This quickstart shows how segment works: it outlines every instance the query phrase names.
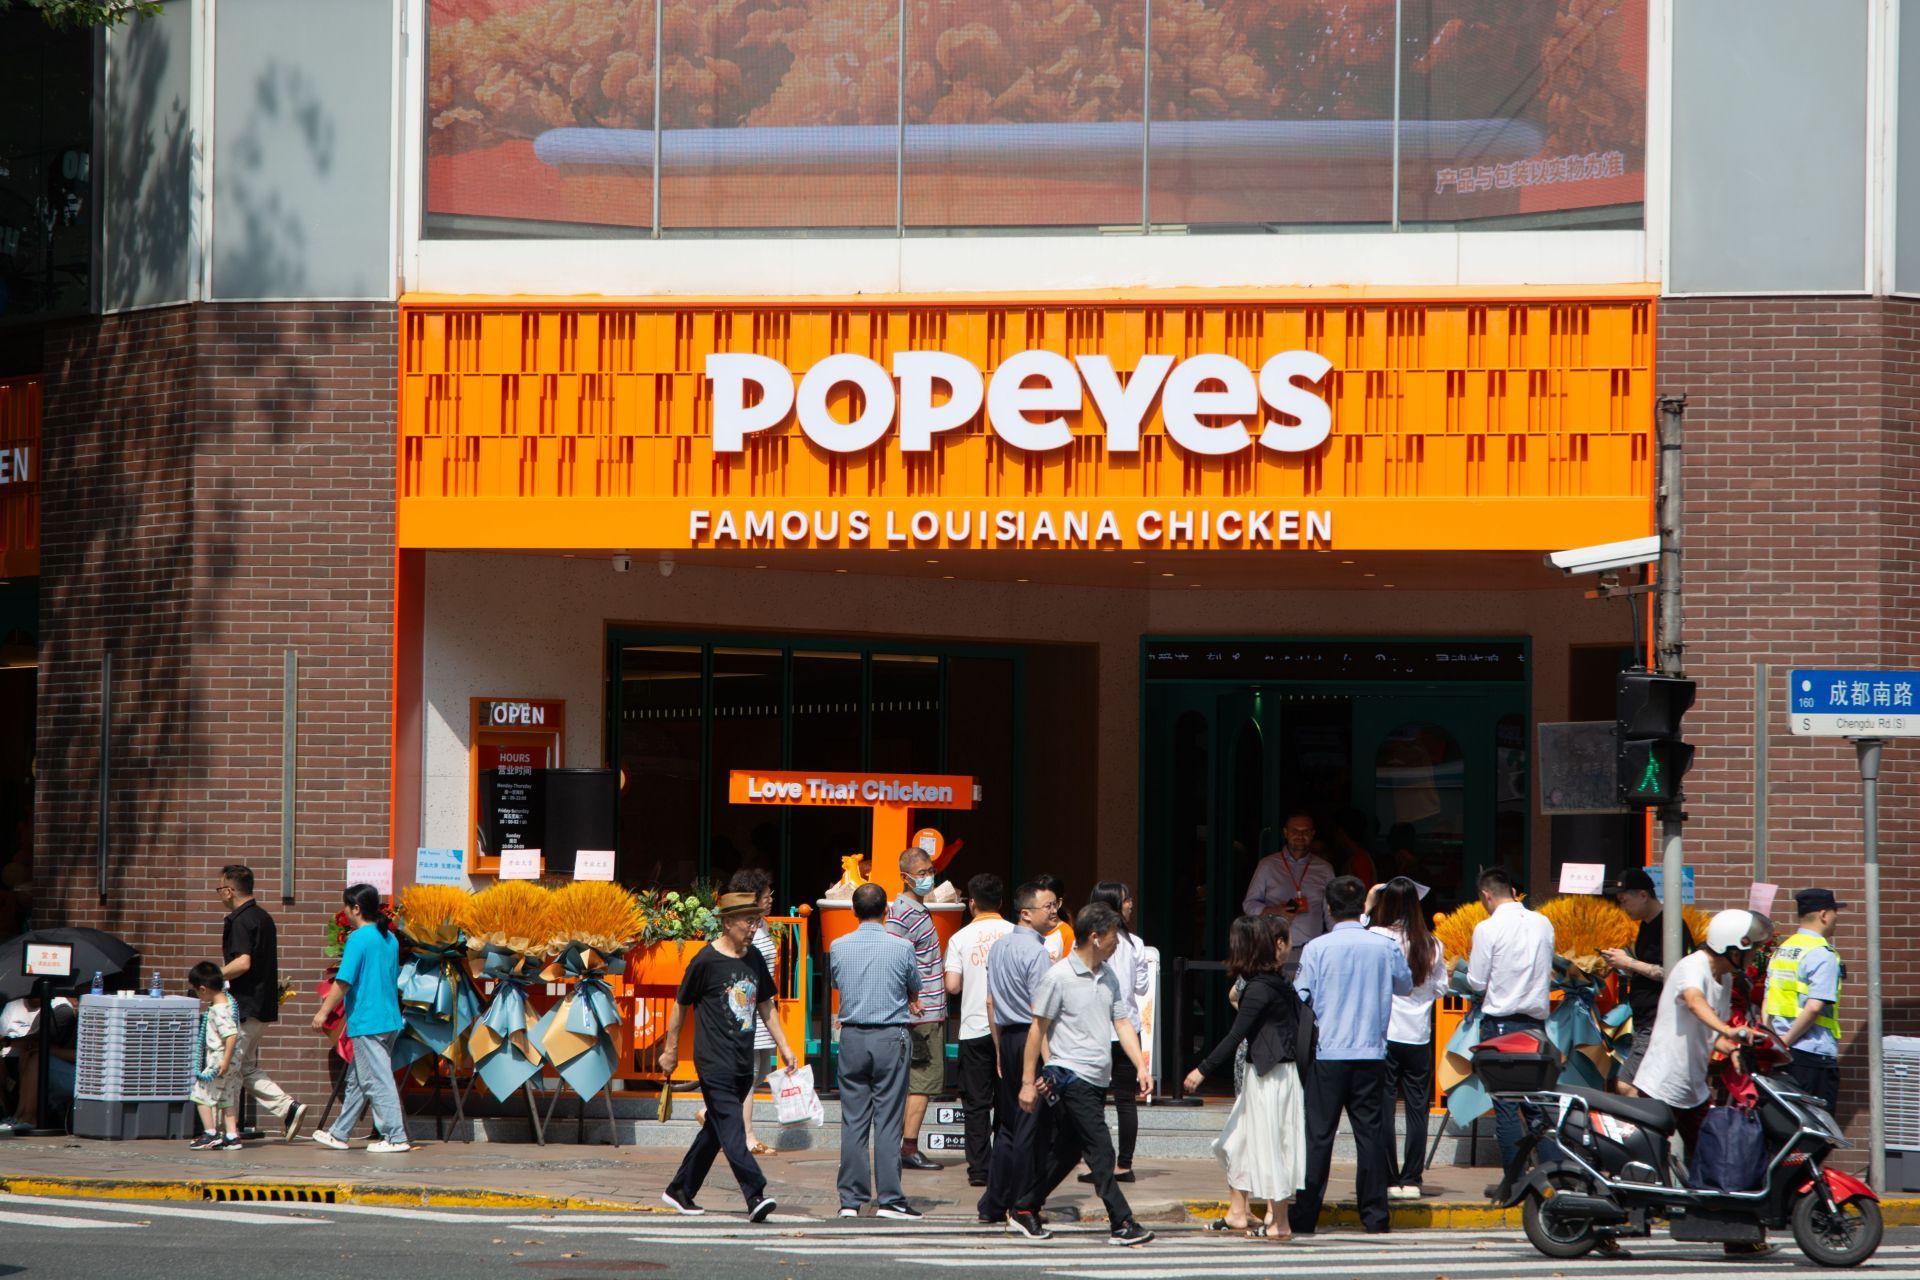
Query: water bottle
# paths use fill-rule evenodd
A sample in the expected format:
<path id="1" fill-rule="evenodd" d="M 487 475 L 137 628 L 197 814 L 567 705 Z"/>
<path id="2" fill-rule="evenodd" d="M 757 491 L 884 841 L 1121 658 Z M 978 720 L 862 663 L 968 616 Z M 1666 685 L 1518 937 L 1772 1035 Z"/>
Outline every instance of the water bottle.
<path id="1" fill-rule="evenodd" d="M 164 989 L 160 969 L 154 969 L 152 977 L 149 995 L 154 998 L 161 998 L 164 994 Z"/>
<path id="2" fill-rule="evenodd" d="M 104 994 L 104 984 L 102 971 L 95 971 L 93 975 L 90 994 L 97 996 Z"/>

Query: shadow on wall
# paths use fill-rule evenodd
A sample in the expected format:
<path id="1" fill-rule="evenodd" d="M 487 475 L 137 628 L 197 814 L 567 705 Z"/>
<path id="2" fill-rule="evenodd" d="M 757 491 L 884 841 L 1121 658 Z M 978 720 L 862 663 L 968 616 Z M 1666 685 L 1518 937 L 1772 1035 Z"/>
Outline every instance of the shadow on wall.
<path id="1" fill-rule="evenodd" d="M 312 180 L 323 187 L 334 180 L 339 131 L 319 89 L 302 69 L 275 61 L 267 64 L 255 80 L 239 132 L 220 154 L 216 180 L 221 198 L 216 236 L 216 295 L 221 297 L 244 298 L 299 296 L 309 291 L 307 263 L 311 247 L 302 209 L 288 197 L 288 184 L 278 180 L 289 168 L 288 157 L 275 151 L 292 141 L 300 144 L 311 167 Z M 220 128 L 233 128 L 232 117 L 223 112 Z"/>
<path id="2" fill-rule="evenodd" d="M 107 164 L 103 298 L 109 309 L 187 300 L 189 288 L 189 211 L 193 196 L 192 137 L 190 129 L 186 25 L 167 16 L 133 23 L 114 35 L 114 76 L 107 117 Z"/>

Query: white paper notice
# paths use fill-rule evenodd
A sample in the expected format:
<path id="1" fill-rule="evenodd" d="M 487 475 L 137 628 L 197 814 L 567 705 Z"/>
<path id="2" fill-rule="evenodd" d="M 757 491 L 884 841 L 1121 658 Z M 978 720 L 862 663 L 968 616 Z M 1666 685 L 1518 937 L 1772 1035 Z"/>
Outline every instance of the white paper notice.
<path id="1" fill-rule="evenodd" d="M 574 877 L 576 881 L 612 881 L 614 877 L 615 850 L 579 850 L 576 854 Z"/>
<path id="2" fill-rule="evenodd" d="M 363 883 L 373 886 L 383 897 L 390 897 L 393 890 L 393 859 L 348 859 L 345 879 L 348 885 Z"/>
<path id="3" fill-rule="evenodd" d="M 1590 864 L 1568 863 L 1563 866 L 1558 892 L 1565 894 L 1601 894 L 1604 890 L 1606 868 L 1604 864 Z"/>
<path id="4" fill-rule="evenodd" d="M 499 875 L 500 880 L 534 880 L 540 878 L 542 867 L 542 854 L 540 849 L 510 849 L 501 851 Z"/>
<path id="5" fill-rule="evenodd" d="M 1762 882 L 1756 882 L 1750 885 L 1748 910 L 1771 918 L 1773 906 L 1778 892 L 1778 885 Z"/>
<path id="6" fill-rule="evenodd" d="M 59 944 L 25 944 L 24 971 L 26 975 L 48 977 L 72 977 L 71 968 L 72 946 Z"/>

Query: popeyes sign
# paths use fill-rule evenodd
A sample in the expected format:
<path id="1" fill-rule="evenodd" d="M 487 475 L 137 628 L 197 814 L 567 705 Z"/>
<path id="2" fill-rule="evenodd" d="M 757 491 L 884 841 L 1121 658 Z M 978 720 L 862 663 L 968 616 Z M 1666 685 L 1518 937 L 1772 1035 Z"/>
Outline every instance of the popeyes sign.
<path id="1" fill-rule="evenodd" d="M 899 448 L 907 454 L 929 452 L 936 437 L 970 422 L 984 407 L 992 431 L 1009 446 L 1038 454 L 1067 447 L 1074 439 L 1066 415 L 1090 399 L 1105 426 L 1106 448 L 1115 453 L 1138 453 L 1144 424 L 1157 398 L 1165 431 L 1180 448 L 1195 455 L 1226 457 L 1258 445 L 1280 453 L 1305 453 L 1320 447 L 1330 435 L 1333 417 L 1328 402 L 1312 389 L 1333 367 L 1327 358 L 1310 350 L 1282 350 L 1256 370 L 1230 355 L 1200 354 L 1181 359 L 1158 353 L 1142 355 L 1124 382 L 1109 357 L 1024 349 L 1001 361 L 990 378 L 968 359 L 943 351 L 911 350 L 894 354 L 890 369 L 865 356 L 843 352 L 815 362 L 795 383 L 793 371 L 773 358 L 749 353 L 708 353 L 703 370 L 713 393 L 712 446 L 716 454 L 741 453 L 749 436 L 773 428 L 793 414 L 802 433 L 822 450 L 849 455 L 877 445 L 898 420 Z M 830 398 L 841 386 L 858 389 L 865 404 L 851 421 L 842 422 L 829 408 Z"/>

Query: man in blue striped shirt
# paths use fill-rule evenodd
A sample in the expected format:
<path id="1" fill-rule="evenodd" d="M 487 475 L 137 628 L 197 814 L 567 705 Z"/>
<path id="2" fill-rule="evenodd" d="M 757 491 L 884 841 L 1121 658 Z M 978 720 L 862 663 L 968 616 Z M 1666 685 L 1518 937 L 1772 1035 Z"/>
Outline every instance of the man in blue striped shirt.
<path id="1" fill-rule="evenodd" d="M 859 927 L 832 943 L 829 953 L 831 984 L 839 996 L 840 1051 L 838 1077 L 843 1122 L 838 1180 L 841 1217 L 857 1217 L 870 1196 L 869 1169 L 879 1217 L 917 1221 L 923 1216 L 908 1204 L 901 1187 L 901 1143 L 911 1053 L 908 1023 L 921 1012 L 921 973 L 911 944 L 887 932 L 883 922 L 888 906 L 885 890 L 869 882 L 855 890 L 851 904 Z"/>
<path id="2" fill-rule="evenodd" d="M 1364 1231 L 1378 1233 L 1389 1230 L 1388 1181 L 1390 1114 L 1386 1100 L 1386 1048 L 1393 996 L 1411 994 L 1411 973 L 1402 947 L 1389 937 L 1371 932 L 1360 923 L 1368 887 L 1356 877 L 1341 876 L 1328 885 L 1324 901 L 1333 929 L 1304 945 L 1294 986 L 1300 997 L 1312 1006 L 1316 1027 L 1316 1053 L 1305 1082 L 1308 1138 L 1306 1184 L 1289 1209 L 1290 1224 L 1295 1235 L 1313 1234 L 1322 1207 L 1341 1110 L 1345 1109 L 1356 1146 L 1356 1194 Z"/>

